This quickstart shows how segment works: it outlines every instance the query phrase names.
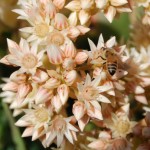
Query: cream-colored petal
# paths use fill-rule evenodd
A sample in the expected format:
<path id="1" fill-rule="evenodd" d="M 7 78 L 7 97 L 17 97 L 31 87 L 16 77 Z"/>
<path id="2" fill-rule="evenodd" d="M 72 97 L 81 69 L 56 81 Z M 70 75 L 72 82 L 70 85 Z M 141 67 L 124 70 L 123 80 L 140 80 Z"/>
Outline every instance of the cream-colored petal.
<path id="1" fill-rule="evenodd" d="M 106 43 L 106 47 L 111 48 L 115 45 L 116 41 L 116 37 L 114 35 L 113 37 L 109 39 Z"/>
<path id="2" fill-rule="evenodd" d="M 111 103 L 109 99 L 106 97 L 100 94 L 99 95 L 97 98 L 97 101 L 105 103 Z"/>
<path id="3" fill-rule="evenodd" d="M 86 24 L 89 20 L 91 16 L 91 15 L 88 11 L 82 10 L 79 12 L 79 18 L 81 25 L 82 25 Z"/>
<path id="4" fill-rule="evenodd" d="M 78 19 L 77 18 L 77 13 L 76 12 L 72 12 L 69 16 L 68 20 L 69 24 L 69 25 L 74 26 L 78 25 L 77 24 Z"/>
<path id="5" fill-rule="evenodd" d="M 93 42 L 92 40 L 88 39 L 89 44 L 91 52 L 92 51 L 96 51 L 97 49 L 97 48 Z"/>
<path id="6" fill-rule="evenodd" d="M 114 6 L 108 6 L 110 7 L 106 10 L 105 15 L 106 19 L 107 18 L 110 23 L 112 22 L 116 14 L 116 8 L 112 7 Z"/>
<path id="7" fill-rule="evenodd" d="M 79 11 L 81 9 L 80 2 L 79 0 L 74 0 L 70 2 L 64 7 L 72 11 Z"/>
<path id="8" fill-rule="evenodd" d="M 64 7 L 66 0 L 53 0 L 53 2 L 58 9 L 62 9 Z"/>
<path id="9" fill-rule="evenodd" d="M 24 131 L 22 135 L 22 137 L 25 137 L 32 136 L 33 131 L 33 127 L 31 126 L 32 127 L 27 127 Z"/>
<path id="10" fill-rule="evenodd" d="M 63 105 L 67 102 L 69 94 L 69 89 L 67 85 L 65 84 L 61 84 L 57 89 L 58 94 Z"/>
<path id="11" fill-rule="evenodd" d="M 104 47 L 104 41 L 103 36 L 104 35 L 100 34 L 98 41 L 97 49 L 102 49 L 100 48 Z"/>
<path id="12" fill-rule="evenodd" d="M 86 125 L 89 121 L 90 117 L 89 119 L 89 116 L 85 115 L 83 118 L 78 121 L 78 124 L 81 131 L 83 131 Z"/>
<path id="13" fill-rule="evenodd" d="M 82 35 L 83 35 L 89 31 L 90 31 L 90 28 L 80 25 L 76 26 L 80 32 L 81 34 Z"/>
<path id="14" fill-rule="evenodd" d="M 116 6 L 121 6 L 127 4 L 129 2 L 126 0 L 112 0 L 110 1 L 111 5 L 118 7 Z"/>

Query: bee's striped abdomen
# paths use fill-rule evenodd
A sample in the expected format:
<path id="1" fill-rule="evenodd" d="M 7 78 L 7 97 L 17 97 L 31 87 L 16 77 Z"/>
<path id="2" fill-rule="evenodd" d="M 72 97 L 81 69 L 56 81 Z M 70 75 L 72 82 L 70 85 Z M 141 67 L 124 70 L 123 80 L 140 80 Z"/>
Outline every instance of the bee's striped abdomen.
<path id="1" fill-rule="evenodd" d="M 107 68 L 110 75 L 112 76 L 116 73 L 117 67 L 117 61 L 113 62 L 107 62 Z"/>

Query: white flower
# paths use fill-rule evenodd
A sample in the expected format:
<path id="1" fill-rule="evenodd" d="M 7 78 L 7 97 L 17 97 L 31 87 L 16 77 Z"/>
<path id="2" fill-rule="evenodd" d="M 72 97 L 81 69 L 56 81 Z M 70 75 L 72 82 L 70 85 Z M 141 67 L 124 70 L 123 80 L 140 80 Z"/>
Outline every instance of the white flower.
<path id="1" fill-rule="evenodd" d="M 61 116 L 56 116 L 50 123 L 50 125 L 48 131 L 47 133 L 46 131 L 46 135 L 45 146 L 47 147 L 56 139 L 57 148 L 58 146 L 59 148 L 62 143 L 64 138 L 64 137 L 68 139 L 66 140 L 70 140 L 68 141 L 73 144 L 73 139 L 77 140 L 76 139 L 76 135 L 75 132 L 79 131 L 70 123 L 71 119 L 71 117 L 69 118 L 64 118 Z"/>
<path id="2" fill-rule="evenodd" d="M 19 45 L 13 41 L 8 39 L 7 42 L 8 42 L 8 46 L 10 54 L 6 55 L 5 57 L 0 60 L 1 63 L 8 64 L 18 66 L 22 67 L 18 70 L 22 73 L 26 72 L 27 73 L 34 75 L 36 71 L 36 69 L 42 65 L 42 61 L 41 61 L 44 51 L 42 51 L 38 53 L 38 49 L 36 44 L 32 45 L 30 49 L 28 42 L 22 38 Z"/>

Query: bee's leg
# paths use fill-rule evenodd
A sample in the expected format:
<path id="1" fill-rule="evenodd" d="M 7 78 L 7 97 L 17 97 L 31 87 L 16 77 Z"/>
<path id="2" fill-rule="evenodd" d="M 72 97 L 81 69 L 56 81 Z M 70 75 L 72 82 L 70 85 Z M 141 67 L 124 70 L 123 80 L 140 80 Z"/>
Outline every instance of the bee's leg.
<path id="1" fill-rule="evenodd" d="M 107 60 L 101 56 L 98 56 L 103 60 Z M 106 62 L 105 61 L 105 63 L 106 63 Z"/>
<path id="2" fill-rule="evenodd" d="M 103 51 L 107 49 L 106 47 L 103 47 L 101 48 Z"/>

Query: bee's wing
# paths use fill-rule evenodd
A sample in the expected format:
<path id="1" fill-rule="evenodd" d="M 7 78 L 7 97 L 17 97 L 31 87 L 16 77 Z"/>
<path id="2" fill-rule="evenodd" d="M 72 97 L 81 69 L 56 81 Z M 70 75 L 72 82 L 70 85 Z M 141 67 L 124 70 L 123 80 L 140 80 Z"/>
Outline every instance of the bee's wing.
<path id="1" fill-rule="evenodd" d="M 113 77 L 114 79 L 118 79 L 123 77 L 124 76 L 128 74 L 128 72 L 124 70 L 120 69 L 117 69 L 116 72 Z"/>

